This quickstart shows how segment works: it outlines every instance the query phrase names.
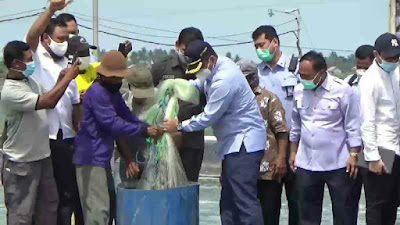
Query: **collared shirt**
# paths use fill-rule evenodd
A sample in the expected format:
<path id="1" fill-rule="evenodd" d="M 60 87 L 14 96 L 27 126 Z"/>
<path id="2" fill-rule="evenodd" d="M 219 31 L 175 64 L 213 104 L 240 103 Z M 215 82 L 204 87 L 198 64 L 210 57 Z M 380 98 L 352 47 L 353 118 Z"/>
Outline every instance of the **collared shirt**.
<path id="1" fill-rule="evenodd" d="M 399 141 L 400 137 L 400 107 L 399 68 L 389 74 L 382 70 L 374 59 L 373 63 L 363 76 L 359 85 L 361 112 L 361 130 L 364 147 L 364 155 L 366 161 L 375 161 L 381 159 L 378 149 L 380 147 L 389 150 L 395 151 L 397 155 L 400 155 L 400 145 Z"/>
<path id="2" fill-rule="evenodd" d="M 62 130 L 64 139 L 75 137 L 75 132 L 73 128 L 72 119 L 73 105 L 79 104 L 80 97 L 75 80 L 71 82 L 63 95 L 54 109 L 48 111 L 49 135 L 50 139 L 57 139 L 57 134 L 60 129 Z M 67 58 L 65 57 L 58 61 L 54 61 L 53 59 L 44 47 L 39 43 L 36 51 L 33 56 L 36 66 L 35 73 L 31 76 L 34 78 L 41 84 L 46 91 L 53 89 L 58 79 L 60 73 L 63 69 L 67 68 L 68 62 Z"/>
<path id="3" fill-rule="evenodd" d="M 294 96 L 295 104 L 292 115 L 292 128 L 290 134 L 290 142 L 299 142 L 295 163 L 297 167 L 312 171 L 330 171 L 340 169 L 346 167 L 349 156 L 349 147 L 361 147 L 360 126 L 359 115 L 360 115 L 358 98 L 351 87 L 343 81 L 328 74 L 324 82 L 315 90 L 304 90 L 304 86 L 300 84 L 296 86 Z"/>
<path id="4" fill-rule="evenodd" d="M 279 177 L 273 177 L 273 171 L 271 171 L 271 164 L 274 163 L 278 156 L 279 152 L 278 144 L 276 139 L 276 135 L 280 133 L 287 133 L 289 132 L 286 121 L 285 115 L 285 111 L 279 99 L 276 95 L 269 91 L 261 88 L 257 88 L 256 92 L 257 101 L 260 107 L 261 113 L 264 120 L 265 127 L 267 130 L 268 144 L 269 148 L 265 151 L 264 157 L 260 166 L 260 178 L 264 180 L 268 180 L 279 179 Z"/>
<path id="5" fill-rule="evenodd" d="M 84 97 L 83 104 L 83 116 L 80 129 L 75 140 L 75 152 L 73 162 L 78 165 L 85 165 L 98 166 L 106 168 L 110 168 L 110 161 L 113 153 L 114 141 L 119 137 L 124 136 L 131 138 L 139 135 L 143 135 L 147 134 L 147 124 L 139 120 L 129 109 L 126 105 L 120 93 L 111 93 L 98 82 L 95 82 L 87 91 Z"/>
<path id="6" fill-rule="evenodd" d="M 40 160 L 50 156 L 50 148 L 48 139 L 49 135 L 46 110 L 36 110 L 36 106 L 39 99 L 39 95 L 43 93 L 41 86 L 33 79 L 29 78 L 30 79 L 16 80 L 6 79 L 1 95 L 1 104 L 2 112 L 5 114 L 7 127 L 7 138 L 3 145 L 3 152 L 11 161 L 20 162 L 30 162 Z"/>
<path id="7" fill-rule="evenodd" d="M 195 79 L 195 76 L 186 74 L 186 65 L 181 65 L 178 59 L 178 55 L 176 54 L 166 58 L 165 60 L 156 63 L 152 66 L 151 70 L 153 78 L 154 86 L 156 87 L 161 84 L 164 80 L 177 78 L 189 80 L 191 79 Z M 180 121 L 183 121 L 189 119 L 193 116 L 201 113 L 205 104 L 204 96 L 201 96 L 201 100 L 199 105 L 194 105 L 190 103 L 178 100 L 179 106 L 179 110 L 178 117 Z M 194 132 L 183 132 L 183 140 L 182 147 L 185 148 L 200 149 L 204 149 L 204 130 Z"/>
<path id="8" fill-rule="evenodd" d="M 260 87 L 268 90 L 278 96 L 285 110 L 286 114 L 286 119 L 289 130 L 291 127 L 291 115 L 293 108 L 293 97 L 294 87 L 300 82 L 297 76 L 288 70 L 290 60 L 282 52 L 282 54 L 275 67 L 272 70 L 269 65 L 264 62 L 258 65 L 258 69 L 260 82 Z"/>
<path id="9" fill-rule="evenodd" d="M 212 126 L 214 133 L 218 140 L 218 155 L 222 160 L 225 155 L 232 153 L 239 152 L 243 142 L 248 152 L 260 151 L 265 149 L 267 140 L 265 126 L 257 102 L 256 98 L 244 76 L 237 65 L 231 59 L 224 57 L 218 57 L 216 66 L 209 78 L 203 84 L 198 80 L 193 81 L 193 84 L 199 88 L 200 92 L 204 93 L 207 99 L 207 103 L 202 113 L 187 120 L 182 122 L 182 127 L 184 131 L 189 132 L 200 130 Z"/>

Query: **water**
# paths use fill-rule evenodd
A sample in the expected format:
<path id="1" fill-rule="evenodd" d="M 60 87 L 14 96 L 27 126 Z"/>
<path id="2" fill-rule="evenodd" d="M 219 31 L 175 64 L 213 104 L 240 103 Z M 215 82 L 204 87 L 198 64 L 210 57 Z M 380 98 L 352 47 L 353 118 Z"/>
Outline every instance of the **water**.
<path id="1" fill-rule="evenodd" d="M 200 225 L 220 225 L 219 208 L 220 191 L 221 189 L 218 178 L 204 178 L 204 177 L 200 179 Z M 326 225 L 333 224 L 332 217 L 332 205 L 330 200 L 330 196 L 327 187 L 325 190 L 323 207 L 322 218 L 321 224 Z M 288 224 L 288 208 L 286 198 L 283 190 L 282 199 L 282 204 L 281 211 L 280 224 L 284 225 Z M 365 225 L 365 204 L 364 193 L 363 193 L 360 201 L 359 218 L 358 225 Z M 396 224 L 400 224 L 400 221 L 396 223 Z"/>

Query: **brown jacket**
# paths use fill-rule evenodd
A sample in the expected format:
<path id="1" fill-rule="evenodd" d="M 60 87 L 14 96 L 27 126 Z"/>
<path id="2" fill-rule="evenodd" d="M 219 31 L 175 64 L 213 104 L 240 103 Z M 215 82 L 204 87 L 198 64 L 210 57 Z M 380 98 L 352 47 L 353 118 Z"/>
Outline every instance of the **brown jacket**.
<path id="1" fill-rule="evenodd" d="M 260 167 L 260 179 L 267 180 L 272 180 L 281 179 L 278 177 L 273 177 L 273 172 L 269 170 L 270 166 L 276 160 L 279 151 L 277 141 L 275 135 L 279 133 L 288 133 L 289 131 L 286 121 L 285 116 L 285 111 L 279 99 L 276 95 L 269 91 L 258 87 L 255 92 L 257 96 L 257 101 L 260 107 L 261 112 L 267 132 L 269 147 L 266 151 Z"/>

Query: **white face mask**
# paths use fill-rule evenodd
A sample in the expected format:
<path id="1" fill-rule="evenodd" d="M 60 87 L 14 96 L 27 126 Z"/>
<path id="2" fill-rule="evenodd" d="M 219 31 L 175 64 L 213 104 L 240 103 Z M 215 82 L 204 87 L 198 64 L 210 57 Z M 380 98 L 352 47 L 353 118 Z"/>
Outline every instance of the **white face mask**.
<path id="1" fill-rule="evenodd" d="M 197 79 L 201 80 L 199 81 L 203 83 L 204 83 L 205 80 L 210 76 L 212 72 L 208 69 L 203 69 L 201 70 L 197 73 L 196 74 Z"/>
<path id="2" fill-rule="evenodd" d="M 366 70 L 364 69 L 358 69 L 357 68 L 356 73 L 358 76 L 363 76 L 365 74 Z"/>
<path id="3" fill-rule="evenodd" d="M 79 57 L 80 62 L 79 69 L 79 70 L 83 71 L 87 69 L 89 67 L 90 63 L 90 56 L 85 56 L 87 57 Z"/>
<path id="4" fill-rule="evenodd" d="M 178 55 L 178 59 L 181 64 L 187 64 L 188 60 L 186 56 L 178 49 L 176 49 L 177 55 Z"/>
<path id="5" fill-rule="evenodd" d="M 67 51 L 68 47 L 68 43 L 67 41 L 61 42 L 63 43 L 58 43 L 54 41 L 49 37 L 51 41 L 49 46 L 52 52 L 56 55 L 60 57 L 64 56 Z"/>

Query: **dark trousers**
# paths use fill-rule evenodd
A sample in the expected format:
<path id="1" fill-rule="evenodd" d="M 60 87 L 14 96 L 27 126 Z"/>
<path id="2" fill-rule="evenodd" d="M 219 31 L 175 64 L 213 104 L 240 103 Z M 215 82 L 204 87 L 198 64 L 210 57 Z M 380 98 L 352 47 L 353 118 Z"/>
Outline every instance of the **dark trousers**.
<path id="1" fill-rule="evenodd" d="M 226 155 L 223 161 L 222 176 L 222 186 L 220 206 L 221 214 L 221 219 L 222 225 L 263 225 L 263 217 L 260 203 L 257 197 L 257 182 L 259 174 L 259 167 L 265 151 L 260 151 L 251 153 L 247 153 L 244 144 L 241 148 L 239 153 L 234 153 Z"/>
<path id="2" fill-rule="evenodd" d="M 258 197 L 260 201 L 263 213 L 264 225 L 279 225 L 280 216 L 281 202 L 281 196 L 283 184 L 276 180 L 258 180 Z"/>
<path id="3" fill-rule="evenodd" d="M 392 174 L 388 175 L 379 175 L 372 173 L 368 171 L 365 177 L 365 189 L 367 209 L 366 211 L 367 223 L 369 225 L 394 225 L 396 220 L 397 212 L 397 207 L 399 206 L 400 186 L 400 157 L 396 156 L 395 160 L 393 165 Z"/>
<path id="4" fill-rule="evenodd" d="M 349 220 L 351 216 L 351 211 L 346 202 L 350 193 L 353 180 L 350 178 L 349 173 L 346 173 L 345 169 L 341 169 L 327 172 L 314 172 L 298 168 L 296 172 L 297 173 L 296 182 L 299 200 L 300 220 L 300 225 L 317 225 L 321 224 L 322 209 L 323 205 L 324 191 L 325 184 L 327 184 L 331 198 L 333 214 L 333 225 L 356 225 Z"/>
<path id="5" fill-rule="evenodd" d="M 299 222 L 299 217 L 298 204 L 295 186 L 296 180 L 295 181 L 296 176 L 292 171 L 288 171 L 287 175 L 283 178 L 281 183 L 275 180 L 268 181 L 264 180 L 258 180 L 258 195 L 262 208 L 264 220 L 264 225 L 279 225 L 280 218 L 281 202 L 281 198 L 283 187 L 285 184 L 286 199 L 287 197 L 289 212 L 289 218 L 288 225 L 297 225 Z"/>
<path id="6" fill-rule="evenodd" d="M 204 149 L 184 148 L 180 148 L 179 151 L 183 166 L 185 170 L 188 180 L 194 182 L 198 182 L 199 176 L 200 171 L 203 159 L 204 151 Z"/>
<path id="7" fill-rule="evenodd" d="M 288 168 L 288 172 L 282 181 L 285 187 L 285 192 L 288 203 L 289 213 L 289 219 L 288 224 L 291 225 L 298 225 L 299 223 L 299 213 L 298 198 L 296 188 L 296 174 L 291 171 L 290 168 L 289 164 L 287 167 Z"/>
<path id="8" fill-rule="evenodd" d="M 74 139 L 62 139 L 62 134 L 59 134 L 58 140 L 50 140 L 51 156 L 53 164 L 54 172 L 54 176 L 56 183 L 59 196 L 59 201 L 58 214 L 57 225 L 71 225 L 71 217 L 73 213 L 75 217 L 75 225 L 83 225 L 84 223 L 82 210 L 79 197 L 79 193 L 77 184 L 76 180 L 76 176 L 75 167 L 72 161 L 73 156 L 74 152 Z"/>
<path id="9" fill-rule="evenodd" d="M 348 206 L 350 212 L 349 217 L 350 224 L 354 224 L 354 225 L 358 224 L 359 200 L 360 201 L 362 189 L 362 186 L 364 182 L 364 177 L 366 174 L 367 170 L 364 168 L 359 168 L 357 178 L 351 182 L 350 194 L 348 196 L 346 203 Z"/>

